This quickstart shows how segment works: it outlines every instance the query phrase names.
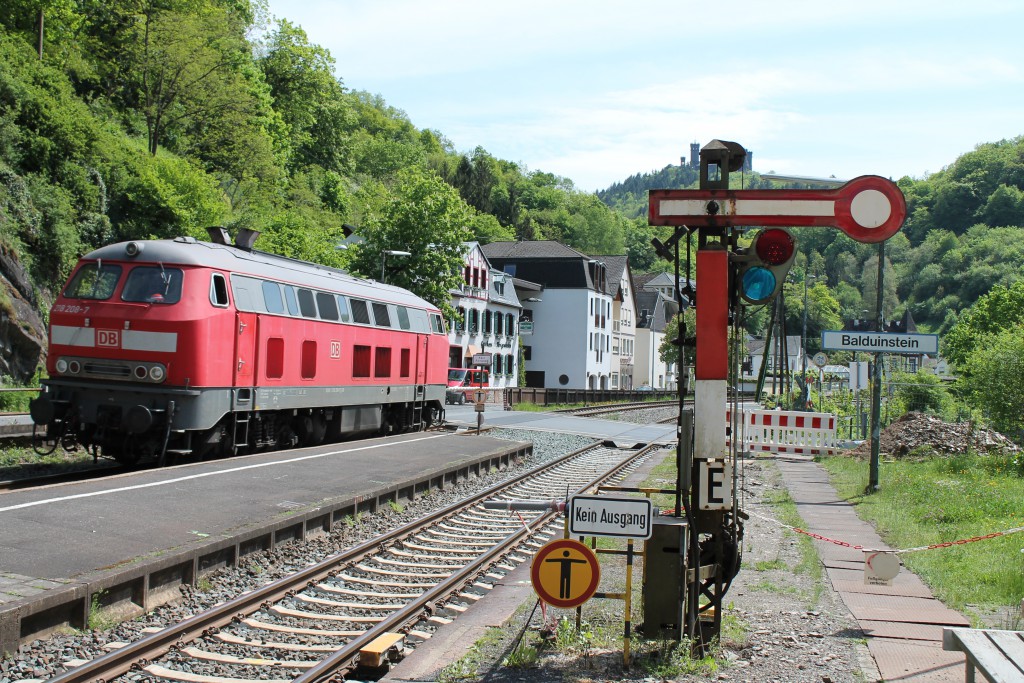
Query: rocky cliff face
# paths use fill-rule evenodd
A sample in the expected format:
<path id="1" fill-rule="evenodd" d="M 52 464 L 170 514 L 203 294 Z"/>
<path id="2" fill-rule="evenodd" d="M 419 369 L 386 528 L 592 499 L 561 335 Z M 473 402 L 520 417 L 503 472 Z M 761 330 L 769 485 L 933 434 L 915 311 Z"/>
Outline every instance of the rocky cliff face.
<path id="1" fill-rule="evenodd" d="M 39 307 L 49 309 L 48 297 L 38 297 L 26 272 L 14 253 L 0 244 L 0 384 L 24 384 L 31 381 L 39 365 L 45 363 L 46 346 L 48 337 L 46 326 L 38 312 Z"/>

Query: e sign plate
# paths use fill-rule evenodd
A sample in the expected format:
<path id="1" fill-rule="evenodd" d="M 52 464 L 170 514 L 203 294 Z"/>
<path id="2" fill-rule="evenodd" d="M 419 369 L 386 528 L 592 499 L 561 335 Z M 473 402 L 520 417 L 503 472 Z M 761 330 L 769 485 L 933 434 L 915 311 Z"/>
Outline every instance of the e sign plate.
<path id="1" fill-rule="evenodd" d="M 570 498 L 570 535 L 643 539 L 650 539 L 653 511 L 651 500 L 638 498 L 615 498 L 604 496 L 594 496 L 578 495 Z"/>

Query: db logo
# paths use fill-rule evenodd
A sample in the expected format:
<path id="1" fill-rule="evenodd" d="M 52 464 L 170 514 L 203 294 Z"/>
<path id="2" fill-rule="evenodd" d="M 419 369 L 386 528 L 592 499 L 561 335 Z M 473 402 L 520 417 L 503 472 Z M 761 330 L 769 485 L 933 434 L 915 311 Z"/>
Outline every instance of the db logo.
<path id="1" fill-rule="evenodd" d="M 335 359 L 341 357 L 341 342 L 333 340 L 330 343 L 330 357 Z"/>
<path id="2" fill-rule="evenodd" d="M 97 335 L 97 346 L 104 347 L 113 347 L 115 348 L 120 346 L 119 330 L 106 330 L 98 329 L 96 333 Z"/>

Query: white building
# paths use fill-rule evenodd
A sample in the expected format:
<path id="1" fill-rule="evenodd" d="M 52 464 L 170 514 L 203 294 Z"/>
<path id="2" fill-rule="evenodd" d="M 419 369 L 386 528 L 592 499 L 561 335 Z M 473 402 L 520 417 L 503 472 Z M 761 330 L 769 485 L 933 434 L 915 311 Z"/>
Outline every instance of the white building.
<path id="1" fill-rule="evenodd" d="M 495 242 L 480 247 L 494 268 L 516 278 L 543 286 L 542 295 L 526 306 L 532 320 L 532 334 L 523 340 L 526 386 L 544 388 L 605 389 L 611 388 L 612 360 L 611 348 L 613 303 L 606 265 L 601 259 L 588 256 L 554 241 L 529 241 L 525 242 Z"/>
<path id="2" fill-rule="evenodd" d="M 641 291 L 636 295 L 637 317 L 633 377 L 634 387 L 649 386 L 655 389 L 675 389 L 676 376 L 674 364 L 666 364 L 660 357 L 659 348 L 665 337 L 667 326 L 678 310 L 675 302 L 667 298 L 660 291 Z"/>
<path id="3" fill-rule="evenodd" d="M 460 288 L 452 290 L 452 303 L 462 318 L 450 321 L 449 342 L 450 346 L 449 367 L 458 368 L 471 367 L 474 354 L 489 353 L 492 359 L 489 376 L 489 386 L 499 388 L 518 386 L 518 322 L 522 308 L 509 275 L 492 268 L 477 242 L 466 243 L 467 250 L 463 270 L 464 280 Z"/>
<path id="4" fill-rule="evenodd" d="M 610 388 L 628 390 L 633 388 L 634 357 L 636 342 L 636 316 L 635 295 L 631 272 L 626 255 L 613 255 L 593 257 L 605 262 L 613 305 L 612 312 L 612 333 L 611 344 L 612 362 L 610 380 Z"/>

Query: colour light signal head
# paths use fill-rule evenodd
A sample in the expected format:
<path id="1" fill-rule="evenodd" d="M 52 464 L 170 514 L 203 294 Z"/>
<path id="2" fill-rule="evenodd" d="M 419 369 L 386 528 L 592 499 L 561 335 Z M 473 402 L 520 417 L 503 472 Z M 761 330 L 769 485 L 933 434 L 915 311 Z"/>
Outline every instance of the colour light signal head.
<path id="1" fill-rule="evenodd" d="M 748 304 L 762 304 L 774 299 L 782 288 L 782 284 L 793 262 L 796 252 L 796 241 L 789 232 L 780 228 L 771 228 L 759 232 L 755 237 L 747 253 L 741 260 L 736 280 L 739 297 Z"/>

